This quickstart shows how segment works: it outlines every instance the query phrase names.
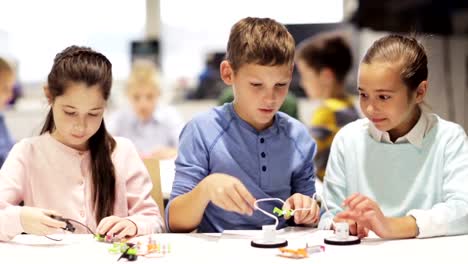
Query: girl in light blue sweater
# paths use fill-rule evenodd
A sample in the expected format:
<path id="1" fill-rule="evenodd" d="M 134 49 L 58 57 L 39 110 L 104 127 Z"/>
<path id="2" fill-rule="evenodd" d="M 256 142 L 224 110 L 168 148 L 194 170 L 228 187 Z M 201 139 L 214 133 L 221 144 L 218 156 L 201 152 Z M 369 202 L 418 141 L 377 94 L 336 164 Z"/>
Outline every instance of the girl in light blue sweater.
<path id="1" fill-rule="evenodd" d="M 425 111 L 420 107 L 428 89 L 428 81 L 427 57 L 422 45 L 412 38 L 398 35 L 390 35 L 377 40 L 366 53 L 359 68 L 358 87 L 360 95 L 360 107 L 366 118 L 349 124 L 339 131 L 333 142 L 326 172 L 324 187 L 324 197 L 330 210 L 323 215 L 319 225 L 322 228 L 331 228 L 332 219 L 336 222 L 347 221 L 350 225 L 350 234 L 366 237 L 371 230 L 380 237 L 389 239 L 398 238 L 429 237 L 462 234 L 468 233 L 468 143 L 467 136 L 462 127 L 457 124 L 443 120 L 439 116 Z"/>

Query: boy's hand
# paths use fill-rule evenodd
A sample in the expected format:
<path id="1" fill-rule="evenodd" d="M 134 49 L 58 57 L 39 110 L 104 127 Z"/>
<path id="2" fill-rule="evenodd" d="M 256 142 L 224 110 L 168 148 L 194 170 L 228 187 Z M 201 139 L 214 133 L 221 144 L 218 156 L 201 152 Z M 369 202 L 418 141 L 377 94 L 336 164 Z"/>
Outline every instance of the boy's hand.
<path id="1" fill-rule="evenodd" d="M 121 238 L 128 237 L 126 236 L 132 237 L 137 234 L 137 227 L 135 223 L 128 219 L 115 216 L 108 216 L 110 217 L 103 218 L 100 222 L 97 228 L 96 233 L 103 235 L 109 235 L 113 237 Z"/>
<path id="2" fill-rule="evenodd" d="M 357 193 L 350 196 L 344 200 L 343 205 L 348 209 L 336 215 L 337 218 L 345 220 L 351 220 L 351 222 L 355 222 L 357 224 L 356 233 L 359 236 L 367 235 L 368 231 L 371 230 L 375 233 L 382 238 L 389 238 L 391 234 L 391 227 L 387 217 L 385 217 L 378 204 L 372 200 L 365 196 Z M 351 230 L 351 224 L 350 226 L 350 232 Z"/>
<path id="3" fill-rule="evenodd" d="M 295 193 L 284 202 L 283 210 L 306 208 L 310 208 L 310 210 L 299 210 L 294 212 L 294 222 L 297 224 L 313 224 L 317 222 L 319 218 L 319 208 L 316 201 L 310 197 L 299 193 Z"/>
<path id="4" fill-rule="evenodd" d="M 204 191 L 206 194 L 207 199 L 217 206 L 225 210 L 243 214 L 253 215 L 253 206 L 256 200 L 239 179 L 229 175 L 216 173 L 208 176 L 202 181 L 204 185 Z"/>
<path id="5" fill-rule="evenodd" d="M 20 221 L 24 231 L 29 234 L 42 235 L 47 235 L 51 234 L 56 233 L 58 228 L 66 228 L 66 223 L 62 221 L 57 220 L 50 217 L 52 215 L 59 216 L 61 215 L 53 211 L 39 208 L 25 206 L 21 208 L 20 215 Z"/>

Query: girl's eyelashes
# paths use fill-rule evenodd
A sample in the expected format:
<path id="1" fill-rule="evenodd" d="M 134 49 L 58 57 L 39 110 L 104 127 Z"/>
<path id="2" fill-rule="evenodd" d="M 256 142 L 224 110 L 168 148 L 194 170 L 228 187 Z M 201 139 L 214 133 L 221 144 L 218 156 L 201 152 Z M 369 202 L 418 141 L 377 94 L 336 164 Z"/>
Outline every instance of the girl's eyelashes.
<path id="1" fill-rule="evenodd" d="M 385 101 L 391 99 L 392 97 L 388 95 L 378 95 L 378 98 L 383 101 Z M 363 93 L 359 93 L 359 96 L 364 99 L 367 99 L 369 96 L 367 94 Z"/>
<path id="2" fill-rule="evenodd" d="M 65 114 L 69 116 L 75 116 L 76 114 L 76 112 L 72 112 L 64 111 Z M 97 117 L 101 114 L 99 113 L 88 113 L 89 116 L 93 117 Z"/>

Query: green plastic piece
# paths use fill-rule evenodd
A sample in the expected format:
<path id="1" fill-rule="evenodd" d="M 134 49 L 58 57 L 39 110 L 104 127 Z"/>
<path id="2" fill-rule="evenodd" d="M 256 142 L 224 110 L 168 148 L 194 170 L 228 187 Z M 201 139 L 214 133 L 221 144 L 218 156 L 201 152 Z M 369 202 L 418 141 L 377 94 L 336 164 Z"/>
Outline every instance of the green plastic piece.
<path id="1" fill-rule="evenodd" d="M 277 215 L 279 217 L 281 217 L 283 214 L 283 210 L 277 207 L 274 207 L 273 213 Z"/>
<path id="2" fill-rule="evenodd" d="M 273 212 L 275 214 L 279 217 L 283 216 L 288 218 L 290 217 L 294 214 L 294 210 L 293 209 L 283 210 L 277 207 L 274 207 Z"/>
<path id="3" fill-rule="evenodd" d="M 135 248 L 129 248 L 127 252 L 128 255 L 137 255 L 137 249 Z"/>

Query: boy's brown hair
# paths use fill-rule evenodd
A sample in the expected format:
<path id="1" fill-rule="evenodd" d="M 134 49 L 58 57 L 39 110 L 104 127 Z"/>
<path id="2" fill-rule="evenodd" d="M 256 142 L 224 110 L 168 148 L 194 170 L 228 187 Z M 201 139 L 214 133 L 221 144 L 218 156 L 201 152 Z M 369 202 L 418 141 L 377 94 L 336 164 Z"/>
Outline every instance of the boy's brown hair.
<path id="1" fill-rule="evenodd" d="M 299 44 L 296 53 L 296 60 L 302 60 L 310 67 L 319 72 L 324 68 L 329 68 L 334 72 L 336 80 L 343 83 L 352 66 L 352 54 L 351 49 L 344 37 L 338 32 L 325 32 L 309 38 Z"/>
<path id="2" fill-rule="evenodd" d="M 259 18 L 247 17 L 235 23 L 231 29 L 227 47 L 226 59 L 230 64 L 235 73 L 242 65 L 251 63 L 268 66 L 274 66 L 288 64 L 292 65 L 294 58 L 295 46 L 295 42 L 292 36 L 288 31 L 285 26 L 270 18 Z"/>

